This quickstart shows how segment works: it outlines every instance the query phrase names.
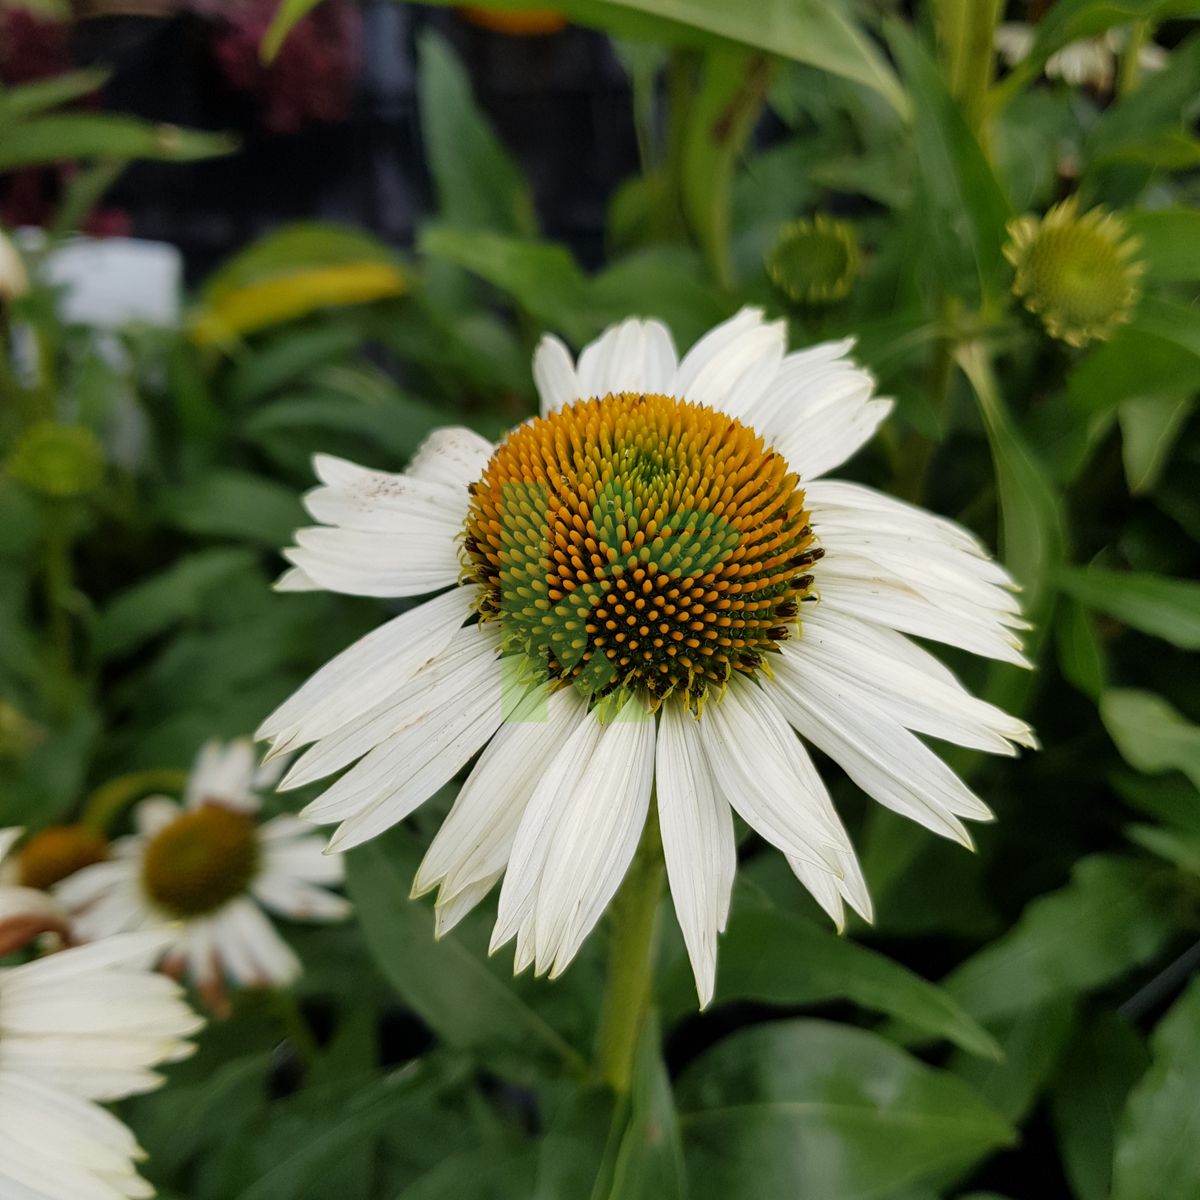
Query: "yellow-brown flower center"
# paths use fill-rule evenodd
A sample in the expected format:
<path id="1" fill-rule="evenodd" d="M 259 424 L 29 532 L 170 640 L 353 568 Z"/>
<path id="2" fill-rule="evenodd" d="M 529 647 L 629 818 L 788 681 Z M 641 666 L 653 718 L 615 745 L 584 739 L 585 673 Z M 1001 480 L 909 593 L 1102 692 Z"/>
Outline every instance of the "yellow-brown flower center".
<path id="1" fill-rule="evenodd" d="M 196 917 L 213 911 L 247 890 L 258 871 L 260 854 L 254 819 L 217 804 L 207 804 L 181 815 L 151 838 L 145 849 L 142 868 L 143 885 L 148 896 L 160 907 L 175 917 Z"/>
<path id="2" fill-rule="evenodd" d="M 473 490 L 464 546 L 469 576 L 484 586 L 480 618 L 500 621 L 505 650 L 524 653 L 542 678 L 568 680 L 589 697 L 636 690 L 653 708 L 675 693 L 697 711 L 711 688 L 722 688 L 734 670 L 752 674 L 796 627 L 799 606 L 813 586 L 807 569 L 819 558 L 798 478 L 756 432 L 724 413 L 666 396 L 623 393 L 579 402 L 517 428 L 500 446 Z"/>
<path id="3" fill-rule="evenodd" d="M 46 890 L 84 867 L 103 861 L 107 856 L 107 841 L 101 834 L 84 825 L 50 827 L 31 837 L 21 850 L 18 863 L 20 882 L 24 887 Z"/>

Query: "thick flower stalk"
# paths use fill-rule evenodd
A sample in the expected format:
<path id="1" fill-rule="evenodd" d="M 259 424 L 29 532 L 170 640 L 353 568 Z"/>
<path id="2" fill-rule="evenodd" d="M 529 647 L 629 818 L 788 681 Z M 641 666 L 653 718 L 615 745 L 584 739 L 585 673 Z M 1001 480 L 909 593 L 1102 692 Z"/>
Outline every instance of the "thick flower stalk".
<path id="1" fill-rule="evenodd" d="M 463 428 L 433 433 L 403 475 L 373 471 L 324 455 L 315 460 L 321 483 L 305 500 L 319 526 L 299 531 L 280 589 L 431 599 L 400 614 L 333 660 L 267 719 L 259 732 L 280 753 L 307 746 L 281 783 L 291 789 L 342 772 L 303 814 L 338 826 L 330 847 L 348 850 L 402 820 L 479 755 L 418 872 L 414 891 L 437 890 L 437 930 L 445 932 L 502 880 L 492 950 L 516 939 L 516 966 L 556 975 L 566 968 L 618 889 L 651 818 L 657 822 L 669 885 L 703 1005 L 713 996 L 718 935 L 726 923 L 736 863 L 734 812 L 775 847 L 840 927 L 847 903 L 869 920 L 871 901 L 853 848 L 806 746 L 827 752 L 872 797 L 943 835 L 971 844 L 963 819 L 989 820 L 990 810 L 917 735 L 1006 755 L 1035 741 L 1028 726 L 972 695 L 910 634 L 1024 666 L 1013 582 L 966 529 L 860 485 L 822 478 L 866 444 L 891 408 L 842 340 L 787 354 L 784 326 L 746 309 L 705 336 L 681 359 L 662 323 L 632 319 L 610 329 L 575 360 L 555 337 L 543 338 L 533 364 L 542 412 L 495 445 Z"/>

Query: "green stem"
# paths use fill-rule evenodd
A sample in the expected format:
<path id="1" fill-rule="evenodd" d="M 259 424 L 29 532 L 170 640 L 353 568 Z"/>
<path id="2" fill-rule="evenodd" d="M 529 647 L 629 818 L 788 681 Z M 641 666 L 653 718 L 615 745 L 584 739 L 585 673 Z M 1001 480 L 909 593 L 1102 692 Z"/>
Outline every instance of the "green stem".
<path id="1" fill-rule="evenodd" d="M 1127 42 L 1120 62 L 1120 72 L 1117 82 L 1117 95 L 1124 96 L 1136 90 L 1140 81 L 1140 54 L 1151 34 L 1150 22 L 1143 20 L 1131 23 Z"/>
<path id="2" fill-rule="evenodd" d="M 657 941 L 657 913 L 663 885 L 664 866 L 656 816 L 652 812 L 635 859 L 612 905 L 613 931 L 606 988 L 602 1004 L 597 1056 L 597 1073 L 619 1096 L 630 1092 L 637 1044 L 651 1004 Z"/>
<path id="3" fill-rule="evenodd" d="M 72 585 L 71 539 L 59 512 L 49 515 L 44 555 L 44 583 L 50 641 L 56 663 L 65 674 L 71 673 L 73 656 L 73 639 L 70 600 Z"/>
<path id="4" fill-rule="evenodd" d="M 957 99 L 966 122 L 986 150 L 986 119 L 988 112 L 988 97 L 994 74 L 994 33 L 1004 7 L 1003 0 L 937 0 L 936 13 L 939 40 L 941 45 L 945 78 L 951 94 Z"/>

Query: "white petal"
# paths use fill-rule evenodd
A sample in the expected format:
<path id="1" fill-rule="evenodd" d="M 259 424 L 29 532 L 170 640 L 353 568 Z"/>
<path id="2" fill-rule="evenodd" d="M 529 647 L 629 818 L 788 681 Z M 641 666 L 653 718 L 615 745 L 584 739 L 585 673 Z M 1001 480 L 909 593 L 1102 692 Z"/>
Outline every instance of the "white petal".
<path id="1" fill-rule="evenodd" d="M 545 857 L 545 864 L 538 884 L 534 921 L 537 971 L 549 970 L 553 979 L 566 968 L 616 892 L 633 857 L 645 824 L 653 781 L 655 721 L 633 697 L 603 731 L 577 786 L 559 799 L 564 809 Z"/>
<path id="2" fill-rule="evenodd" d="M 292 566 L 285 569 L 274 582 L 273 587 L 277 592 L 301 592 L 325 590 L 299 567 Z"/>
<path id="3" fill-rule="evenodd" d="M 435 938 L 440 939 L 453 929 L 488 893 L 501 877 L 503 871 L 496 871 L 490 875 L 474 881 L 445 900 L 439 899 L 435 907 Z"/>
<path id="4" fill-rule="evenodd" d="M 474 585 L 456 588 L 393 618 L 332 659 L 263 722 L 255 738 L 278 740 L 281 746 L 300 746 L 329 734 L 395 695 L 416 672 L 442 652 L 477 605 L 479 589 Z"/>
<path id="5" fill-rule="evenodd" d="M 738 391 L 739 384 L 765 360 L 778 364 L 782 359 L 786 341 L 786 322 L 765 322 L 761 309 L 744 308 L 738 314 L 711 330 L 684 356 L 670 388 L 670 395 L 726 411 L 726 406 L 736 393 L 744 404 L 753 403 L 753 397 Z M 760 372 L 760 382 L 765 386 L 767 372 Z"/>
<path id="6" fill-rule="evenodd" d="M 547 334 L 538 342 L 533 361 L 533 373 L 535 385 L 539 393 L 541 414 L 545 416 L 583 397 L 575 366 L 567 347 L 555 335 Z"/>
<path id="7" fill-rule="evenodd" d="M 410 477 L 435 483 L 459 492 L 463 491 L 481 476 L 495 449 L 492 443 L 469 428 L 455 426 L 437 429 L 430 433 L 421 444 L 409 464 L 406 473 Z"/>
<path id="8" fill-rule="evenodd" d="M 667 703 L 660 709 L 656 759 L 656 788 L 658 815 L 667 872 L 674 906 L 694 973 L 701 1009 L 711 1001 L 715 984 L 717 939 L 727 916 L 736 867 L 736 846 L 730 806 L 717 793 L 704 752 L 697 721 L 681 704 Z"/>
<path id="9" fill-rule="evenodd" d="M 521 819 L 534 790 L 554 759 L 586 715 L 587 703 L 573 687 L 564 687 L 548 696 L 534 689 L 522 709 L 508 717 L 471 772 L 427 852 L 414 881 L 414 895 L 420 895 L 443 883 L 443 896 L 448 899 L 461 890 L 504 869 Z"/>
<path id="10" fill-rule="evenodd" d="M 972 842 L 959 817 L 989 820 L 992 813 L 933 752 L 894 720 L 864 703 L 853 689 L 841 690 L 798 677 L 789 658 L 777 665 L 773 690 L 788 719 L 804 736 L 832 757 L 865 792 L 886 806 L 947 837 L 969 846 Z"/>
<path id="11" fill-rule="evenodd" d="M 735 675 L 723 695 L 707 702 L 699 725 L 705 751 L 718 791 L 755 831 L 785 853 L 838 872 L 837 852 L 848 845 L 839 823 L 830 820 L 824 787 L 788 724 L 763 689 Z"/>

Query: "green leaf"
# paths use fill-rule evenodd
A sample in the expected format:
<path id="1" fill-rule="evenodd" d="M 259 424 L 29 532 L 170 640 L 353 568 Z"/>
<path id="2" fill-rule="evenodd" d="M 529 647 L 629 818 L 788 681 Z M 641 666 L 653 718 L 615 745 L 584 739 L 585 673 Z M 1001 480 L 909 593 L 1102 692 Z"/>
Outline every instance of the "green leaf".
<path id="1" fill-rule="evenodd" d="M 320 4 L 322 0 L 281 0 L 263 37 L 260 47 L 260 57 L 265 64 L 273 61 L 290 32 L 309 12 Z"/>
<path id="2" fill-rule="evenodd" d="M 964 1168 L 993 1149 L 1011 1143 L 1014 1135 L 1007 1123 L 958 1078 L 926 1066 L 876 1034 L 822 1021 L 789 1021 L 749 1027 L 726 1038 L 690 1065 L 677 1085 L 677 1095 L 693 1197 L 702 1200 L 751 1195 L 756 1200 L 827 1200 L 882 1196 L 952 1168 Z"/>
<path id="3" fill-rule="evenodd" d="M 103 114 L 70 114 L 34 116 L 6 129 L 0 143 L 0 172 L 80 158 L 151 159 L 186 162 L 230 154 L 238 147 L 236 141 L 228 136 L 181 129 L 177 126 L 143 121 L 131 117 Z"/>
<path id="4" fill-rule="evenodd" d="M 1131 1025 L 1109 1010 L 1101 1010 L 1076 1032 L 1062 1061 L 1052 1089 L 1050 1111 L 1057 1135 L 1063 1165 L 1077 1200 L 1109 1200 L 1113 1152 L 1117 1120 L 1131 1087 L 1145 1070 L 1149 1059 L 1143 1039 Z"/>
<path id="5" fill-rule="evenodd" d="M 723 0 L 557 0 L 554 6 L 572 21 L 597 27 L 623 37 L 671 43 L 697 40 L 686 35 L 692 29 L 710 43 L 713 36 L 809 65 L 867 86 L 879 93 L 901 115 L 908 113 L 909 101 L 886 60 L 867 35 L 850 20 L 844 0 L 757 0 L 753 6 L 732 5 Z M 528 0 L 484 0 L 477 6 L 501 11 L 529 7 Z M 284 0 L 284 8 L 302 13 L 312 6 L 312 0 Z M 425 0 L 438 6 L 456 4 L 459 0 Z"/>
<path id="6" fill-rule="evenodd" d="M 296 529 L 307 523 L 305 512 L 294 490 L 275 481 L 237 470 L 219 470 L 206 474 L 193 483 L 166 491 L 161 495 L 158 506 L 159 519 L 168 525 L 199 535 L 248 541 L 271 547 L 287 544 Z"/>
<path id="7" fill-rule="evenodd" d="M 456 936 L 434 940 L 432 915 L 427 907 L 409 898 L 409 886 L 420 858 L 419 848 L 404 831 L 395 830 L 347 855 L 348 887 L 369 946 L 378 965 L 400 996 L 448 1045 L 506 1063 L 509 1070 L 527 1074 L 532 1064 L 577 1068 L 581 1063 L 574 1049 Z"/>
<path id="8" fill-rule="evenodd" d="M 1060 998 L 1082 994 L 1105 985 L 1155 957 L 1171 936 L 1172 901 L 1155 875 L 1141 862 L 1095 855 L 1079 861 L 1066 888 L 1032 901 L 1012 930 L 974 955 L 947 977 L 943 985 L 975 1018 L 988 1022 L 1017 1014 Z"/>
<path id="9" fill-rule="evenodd" d="M 1055 576 L 1063 556 L 1064 536 L 1060 506 L 1042 465 L 1024 442 L 996 386 L 984 349 L 977 343 L 967 343 L 958 350 L 957 360 L 974 388 L 992 455 L 1000 501 L 1004 558 L 1024 592 L 1024 614 L 1036 625 L 1046 621 Z"/>
<path id="10" fill-rule="evenodd" d="M 1090 616 L 1084 606 L 1068 598 L 1059 603 L 1055 617 L 1056 644 L 1060 669 L 1068 681 L 1085 694 L 1097 699 L 1106 686 L 1108 673 L 1106 659 Z"/>
<path id="11" fill-rule="evenodd" d="M 1068 402 L 1080 421 L 1102 417 L 1112 412 L 1122 402 L 1143 397 L 1174 396 L 1200 389 L 1200 355 L 1175 339 L 1136 323 L 1120 328 L 1109 341 L 1089 354 L 1072 370 L 1067 379 Z"/>
<path id="12" fill-rule="evenodd" d="M 995 1041 L 946 993 L 885 956 L 825 930 L 800 917 L 779 910 L 756 908 L 735 904 L 729 930 L 721 941 L 715 1003 L 746 1001 L 793 1006 L 845 1000 L 905 1022 L 927 1035 L 946 1039 L 974 1054 L 995 1058 L 999 1050 Z M 694 1005 L 693 986 L 685 963 L 678 963 L 675 972 L 664 981 L 664 991 L 672 1000 L 670 1011 L 682 1011 L 689 1002 Z"/>
<path id="13" fill-rule="evenodd" d="M 166 570 L 136 584 L 117 595 L 99 615 L 94 632 L 96 649 L 103 659 L 124 654 L 201 611 L 207 595 L 216 588 L 224 586 L 233 576 L 257 570 L 257 559 L 252 551 L 244 549 L 214 548 L 190 555 Z"/>
<path id="14" fill-rule="evenodd" d="M 1182 649 L 1200 649 L 1200 583 L 1141 573 L 1118 571 L 1090 565 L 1087 569 L 1065 568 L 1060 573 L 1059 582 L 1062 589 L 1088 607 L 1106 614 L 1139 631 L 1161 638 Z"/>
<path id="15" fill-rule="evenodd" d="M 1189 282 L 1200 280 L 1200 212 L 1192 209 L 1179 208 L 1153 211 L 1138 211 L 1122 214 L 1129 231 L 1141 242 L 1138 257 L 1146 265 L 1149 278 L 1164 282 Z"/>
<path id="16" fill-rule="evenodd" d="M 1149 825 L 1133 825 L 1124 830 L 1130 839 L 1145 849 L 1185 871 L 1200 877 L 1200 835 L 1161 828 Z"/>
<path id="17" fill-rule="evenodd" d="M 611 1178 L 612 1160 L 617 1148 L 613 1137 L 619 1138 L 623 1128 L 620 1122 L 623 1114 L 609 1089 L 597 1083 L 569 1091 L 560 1101 L 540 1142 L 536 1182 L 532 1200 L 562 1200 L 566 1197 L 590 1197 Z"/>
<path id="18" fill-rule="evenodd" d="M 991 167 L 966 123 L 955 100 L 950 95 L 932 58 L 910 29 L 896 20 L 888 23 L 888 37 L 914 101 L 914 142 L 919 181 L 917 203 L 928 234 L 923 248 L 943 285 L 950 294 L 961 294 L 965 285 L 984 298 L 997 294 L 1005 268 L 1002 251 L 1012 210 Z"/>
<path id="19" fill-rule="evenodd" d="M 1147 691 L 1132 689 L 1111 689 L 1101 696 L 1100 711 L 1106 729 L 1127 762 L 1138 770 L 1151 774 L 1172 770 L 1181 771 L 1200 789 L 1200 726 L 1188 721 L 1166 699 Z"/>
<path id="20" fill-rule="evenodd" d="M 103 86 L 112 73 L 106 69 L 89 69 L 62 74 L 13 87 L 0 88 L 0 126 L 9 125 L 88 95 Z"/>
<path id="21" fill-rule="evenodd" d="M 443 37 L 427 29 L 418 37 L 418 98 L 424 148 L 437 191 L 440 218 L 447 226 L 529 236 L 535 234 L 536 222 L 531 191 L 512 160 L 475 105 L 468 76 Z"/>
<path id="22" fill-rule="evenodd" d="M 974 1088 L 977 1094 L 1009 1121 L 1016 1123 L 1024 1121 L 1044 1088 L 1054 1075 L 1075 1020 L 1075 1004 L 1071 998 L 1060 998 L 1032 1008 L 996 1024 L 1002 1052 L 997 1061 L 990 1062 L 959 1054 L 952 1060 L 950 1069 Z"/>
<path id="23" fill-rule="evenodd" d="M 1111 783 L 1114 789 L 1127 803 L 1167 825 L 1200 839 L 1200 798 L 1195 787 L 1181 776 L 1174 774 L 1151 777 L 1122 770 L 1112 774 Z"/>
<path id="24" fill-rule="evenodd" d="M 1200 978 L 1194 982 L 1158 1025 L 1151 1039 L 1152 1062 L 1148 1071 L 1132 1090 L 1119 1129 L 1114 1159 L 1112 1200 L 1163 1200 L 1167 1197 L 1200 1195 L 1200 1156 L 1195 1152 L 1200 1139 L 1200 1106 L 1195 1101 L 1200 1092 Z"/>
<path id="25" fill-rule="evenodd" d="M 1119 405 L 1118 414 L 1122 435 L 1122 454 L 1127 482 L 1131 493 L 1136 494 L 1152 489 L 1158 481 L 1179 435 L 1195 408 L 1195 396 L 1188 390 L 1183 390 L 1130 398 Z"/>

